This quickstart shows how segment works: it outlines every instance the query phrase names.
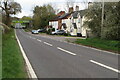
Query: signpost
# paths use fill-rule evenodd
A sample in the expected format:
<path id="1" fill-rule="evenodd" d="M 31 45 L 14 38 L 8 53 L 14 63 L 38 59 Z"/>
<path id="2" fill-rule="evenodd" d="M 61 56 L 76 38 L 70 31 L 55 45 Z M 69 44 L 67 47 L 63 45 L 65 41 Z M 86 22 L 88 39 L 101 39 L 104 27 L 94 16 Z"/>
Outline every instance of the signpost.
<path id="1" fill-rule="evenodd" d="M 11 22 L 16 23 L 29 23 L 29 21 L 21 20 L 14 20 Z"/>
<path id="2" fill-rule="evenodd" d="M 103 33 L 104 21 L 104 0 L 102 0 L 102 14 L 101 27 L 101 38 L 103 38 Z"/>
<path id="3" fill-rule="evenodd" d="M 12 26 L 16 27 L 14 28 L 20 28 L 18 29 L 22 28 L 25 28 L 27 23 L 28 25 L 30 22 L 31 21 L 23 20 L 13 20 L 12 22 Z"/>

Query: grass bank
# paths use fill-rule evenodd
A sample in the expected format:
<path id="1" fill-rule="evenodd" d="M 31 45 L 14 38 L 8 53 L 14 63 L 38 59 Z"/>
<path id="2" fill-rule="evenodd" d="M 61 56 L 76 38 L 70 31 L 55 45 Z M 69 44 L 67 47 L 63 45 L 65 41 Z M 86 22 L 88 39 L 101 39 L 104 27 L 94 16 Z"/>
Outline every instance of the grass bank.
<path id="1" fill-rule="evenodd" d="M 2 78 L 27 78 L 27 75 L 24 62 L 21 52 L 18 45 L 15 37 L 14 30 L 10 30 L 12 31 L 7 32 L 9 33 L 3 34 L 3 39 L 2 37 L 3 43 L 2 44 L 3 48 L 2 59 Z"/>
<path id="2" fill-rule="evenodd" d="M 104 50 L 110 51 L 118 53 L 120 52 L 120 42 L 119 41 L 111 40 L 104 40 L 96 38 L 90 38 L 86 39 L 78 39 L 75 41 L 73 42 L 75 43 L 87 46 L 97 48 Z"/>

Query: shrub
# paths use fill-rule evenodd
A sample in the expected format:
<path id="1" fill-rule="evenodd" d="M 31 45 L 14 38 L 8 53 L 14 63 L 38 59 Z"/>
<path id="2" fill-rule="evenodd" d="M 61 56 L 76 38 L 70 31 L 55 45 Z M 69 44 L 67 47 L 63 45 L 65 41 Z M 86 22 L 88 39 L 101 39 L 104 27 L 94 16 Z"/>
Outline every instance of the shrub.
<path id="1" fill-rule="evenodd" d="M 52 28 L 52 31 L 55 31 L 55 28 Z"/>
<path id="2" fill-rule="evenodd" d="M 48 29 L 47 34 L 51 34 L 52 33 L 52 29 Z"/>

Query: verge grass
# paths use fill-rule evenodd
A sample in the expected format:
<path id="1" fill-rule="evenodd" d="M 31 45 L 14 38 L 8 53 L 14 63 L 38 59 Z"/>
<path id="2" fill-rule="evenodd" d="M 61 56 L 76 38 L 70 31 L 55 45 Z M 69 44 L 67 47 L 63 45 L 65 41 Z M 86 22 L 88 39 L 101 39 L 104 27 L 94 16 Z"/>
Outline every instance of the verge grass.
<path id="1" fill-rule="evenodd" d="M 120 42 L 119 41 L 111 40 L 104 40 L 97 38 L 89 38 L 87 39 L 78 39 L 73 43 L 75 43 L 87 46 L 97 48 L 104 50 L 110 51 L 118 53 L 120 52 Z"/>
<path id="2" fill-rule="evenodd" d="M 3 49 L 2 58 L 2 78 L 27 78 L 27 73 L 25 67 L 24 61 L 20 50 L 18 45 L 17 42 L 14 32 L 14 30 L 10 30 L 8 33 L 4 34 L 3 35 L 2 41 L 3 41 L 2 45 Z"/>

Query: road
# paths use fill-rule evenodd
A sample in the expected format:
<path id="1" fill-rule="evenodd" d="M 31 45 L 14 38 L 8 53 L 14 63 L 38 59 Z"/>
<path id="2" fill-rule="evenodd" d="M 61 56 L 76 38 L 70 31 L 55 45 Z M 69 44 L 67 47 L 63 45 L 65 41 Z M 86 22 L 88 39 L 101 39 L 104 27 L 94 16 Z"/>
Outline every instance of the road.
<path id="1" fill-rule="evenodd" d="M 113 54 L 101 51 L 82 46 L 76 45 L 69 43 L 56 40 L 54 40 L 50 38 L 43 37 L 38 35 L 29 34 L 23 31 L 24 30 L 17 29 L 16 32 L 17 35 L 26 54 L 38 78 L 118 78 L 118 76 L 120 72 L 118 69 L 118 55 Z"/>

